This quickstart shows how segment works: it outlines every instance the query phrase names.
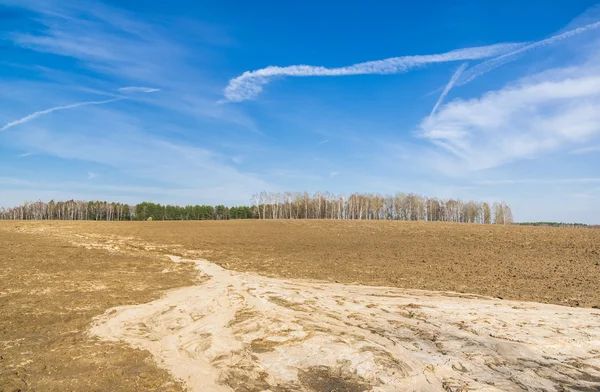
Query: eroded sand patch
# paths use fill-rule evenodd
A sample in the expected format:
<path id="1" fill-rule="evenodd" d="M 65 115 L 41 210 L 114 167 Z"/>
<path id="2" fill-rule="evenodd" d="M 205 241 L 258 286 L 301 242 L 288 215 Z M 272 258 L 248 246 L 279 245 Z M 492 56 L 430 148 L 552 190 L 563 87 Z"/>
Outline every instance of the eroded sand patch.
<path id="1" fill-rule="evenodd" d="M 207 279 L 202 284 L 173 291 L 161 299 L 146 304 L 113 308 L 95 321 L 92 333 L 105 339 L 125 341 L 135 347 L 150 350 L 159 364 L 187 383 L 192 391 L 332 391 L 399 391 L 447 391 L 480 390 L 484 391 L 561 390 L 597 391 L 600 387 L 600 311 L 531 303 L 496 300 L 472 295 L 277 279 L 230 271 L 208 261 L 196 260 L 197 267 Z"/>

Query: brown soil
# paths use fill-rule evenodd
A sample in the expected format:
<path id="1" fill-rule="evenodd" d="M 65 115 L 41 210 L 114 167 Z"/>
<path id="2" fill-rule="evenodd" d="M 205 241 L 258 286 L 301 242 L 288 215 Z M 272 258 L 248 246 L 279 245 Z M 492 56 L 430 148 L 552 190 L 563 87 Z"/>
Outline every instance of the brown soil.
<path id="1" fill-rule="evenodd" d="M 105 250 L 89 250 L 60 239 L 16 232 L 18 225 L 5 223 L 0 226 L 0 391 L 182 391 L 182 385 L 174 381 L 167 371 L 158 368 L 148 352 L 131 348 L 125 344 L 101 342 L 87 333 L 92 318 L 113 306 L 143 303 L 158 298 L 164 290 L 193 284 L 195 275 L 189 263 L 175 265 L 168 260 L 145 256 L 130 256 L 111 254 Z"/>
<path id="2" fill-rule="evenodd" d="M 506 226 L 420 222 L 333 221 L 300 220 L 292 221 L 109 222 L 33 222 L 19 223 L 23 230 L 70 237 L 74 234 L 83 235 L 79 242 L 101 241 L 133 250 L 151 250 L 158 254 L 169 253 L 189 257 L 202 257 L 235 271 L 249 271 L 270 276 L 318 279 L 351 283 L 472 293 L 502 298 L 587 307 L 600 306 L 600 230 L 585 229 Z"/>
<path id="3" fill-rule="evenodd" d="M 268 276 L 303 278 L 386 286 L 471 293 L 511 299 L 587 307 L 600 306 L 600 230 L 409 222 L 322 221 L 207 221 L 203 222 L 0 222 L 0 390 L 180 390 L 182 386 L 154 365 L 147 352 L 129 348 L 122 344 L 99 342 L 86 333 L 93 317 L 114 306 L 144 303 L 160 297 L 164 290 L 192 284 L 197 277 L 191 265 L 170 262 L 164 255 L 171 254 L 194 258 L 206 258 L 228 269 L 254 272 Z"/>

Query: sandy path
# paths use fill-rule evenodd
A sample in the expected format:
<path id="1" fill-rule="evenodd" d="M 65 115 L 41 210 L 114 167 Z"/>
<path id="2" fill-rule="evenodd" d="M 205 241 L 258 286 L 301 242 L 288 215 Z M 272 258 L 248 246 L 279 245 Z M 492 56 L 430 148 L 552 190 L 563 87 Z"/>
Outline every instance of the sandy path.
<path id="1" fill-rule="evenodd" d="M 160 365 L 185 382 L 192 391 L 388 391 L 519 391 L 528 390 L 561 391 L 565 390 L 600 391 L 600 310 L 498 300 L 471 295 L 276 279 L 229 271 L 207 261 L 199 260 L 196 266 L 207 279 L 202 284 L 169 292 L 164 298 L 147 304 L 114 308 L 95 320 L 92 333 L 106 340 L 122 340 L 135 347 L 149 350 Z"/>

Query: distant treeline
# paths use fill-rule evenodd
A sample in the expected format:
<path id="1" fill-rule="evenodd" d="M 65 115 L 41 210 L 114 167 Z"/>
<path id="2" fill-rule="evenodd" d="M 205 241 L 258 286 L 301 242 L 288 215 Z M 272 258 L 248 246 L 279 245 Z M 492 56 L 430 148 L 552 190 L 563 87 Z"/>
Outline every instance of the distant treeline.
<path id="1" fill-rule="evenodd" d="M 509 224 L 513 222 L 512 209 L 505 203 L 493 203 L 470 201 L 466 202 L 456 199 L 443 200 L 436 198 L 425 197 L 415 194 L 398 193 L 394 195 L 366 194 L 355 193 L 348 196 L 317 192 L 313 196 L 306 193 L 272 193 L 262 192 L 252 197 L 252 201 L 260 219 L 340 219 L 363 220 L 397 220 L 487 223 Z"/>
<path id="2" fill-rule="evenodd" d="M 396 195 L 362 194 L 357 193 L 346 196 L 318 192 L 312 195 L 306 193 L 272 193 L 262 192 L 252 197 L 252 205 L 248 206 L 229 207 L 222 205 L 213 206 L 201 205 L 176 206 L 145 202 L 134 205 L 120 203 L 99 201 L 74 201 L 27 202 L 12 208 L 0 208 L 0 219 L 9 220 L 101 220 L 112 221 L 135 220 L 217 220 L 240 219 L 335 219 L 358 220 L 400 220 L 511 224 L 513 220 L 511 209 L 506 203 L 493 203 L 470 201 L 466 202 L 455 199 L 444 200 L 412 194 L 397 193 Z"/>
<path id="3" fill-rule="evenodd" d="M 216 220 L 239 219 L 250 219 L 254 217 L 253 208 L 246 206 L 235 207 L 198 205 L 184 207 L 145 202 L 134 205 L 113 202 L 97 201 L 79 201 L 72 200 L 64 202 L 60 201 L 40 202 L 26 202 L 19 206 L 6 209 L 0 207 L 0 219 L 9 220 L 100 220 L 113 221 L 136 220 Z"/>
<path id="4" fill-rule="evenodd" d="M 539 226 L 558 227 L 562 227 L 583 228 L 600 228 L 600 225 L 591 225 L 580 223 L 574 223 L 554 222 L 519 222 L 518 225 L 529 226 Z"/>

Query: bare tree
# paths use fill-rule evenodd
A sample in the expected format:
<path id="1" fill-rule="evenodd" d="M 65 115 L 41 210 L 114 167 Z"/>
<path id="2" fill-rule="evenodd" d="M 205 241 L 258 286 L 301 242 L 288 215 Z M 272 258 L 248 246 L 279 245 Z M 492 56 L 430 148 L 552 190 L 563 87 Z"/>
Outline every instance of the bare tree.
<path id="1" fill-rule="evenodd" d="M 154 220 L 171 219 L 228 219 L 232 218 L 277 219 L 343 219 L 437 221 L 481 223 L 512 224 L 513 220 L 512 212 L 507 203 L 494 203 L 492 209 L 487 202 L 470 201 L 466 203 L 459 200 L 442 200 L 411 194 L 398 193 L 394 196 L 388 195 L 353 193 L 347 197 L 326 192 L 317 192 L 312 195 L 306 193 L 277 193 L 264 191 L 251 197 L 251 206 L 234 207 L 230 208 L 223 206 L 164 206 L 146 202 L 135 205 L 101 201 L 52 201 L 45 203 L 41 201 L 26 202 L 14 208 L 0 208 L 0 219 L 71 220 L 98 220 L 115 221 L 153 218 Z"/>

